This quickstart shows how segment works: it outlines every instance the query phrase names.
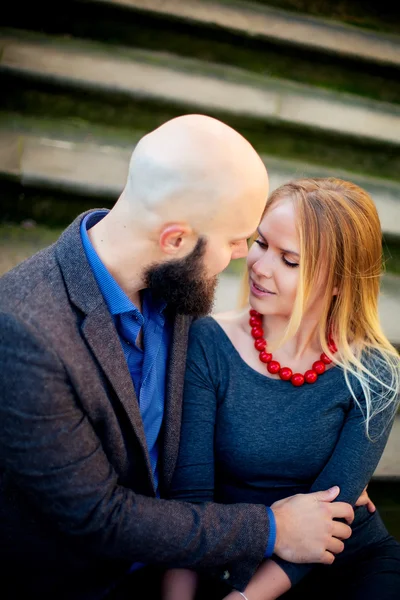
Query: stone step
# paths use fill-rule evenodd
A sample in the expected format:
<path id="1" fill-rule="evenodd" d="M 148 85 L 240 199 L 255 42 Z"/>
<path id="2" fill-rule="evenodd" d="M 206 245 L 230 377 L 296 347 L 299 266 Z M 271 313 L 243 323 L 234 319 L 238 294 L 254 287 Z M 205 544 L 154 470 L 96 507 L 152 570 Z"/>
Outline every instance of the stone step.
<path id="1" fill-rule="evenodd" d="M 247 36 L 260 37 L 291 45 L 305 46 L 316 51 L 342 55 L 367 61 L 393 65 L 400 67 L 400 36 L 373 32 L 330 20 L 292 13 L 256 3 L 237 0 L 224 1 L 198 0 L 128 0 L 92 0 L 91 4 L 101 4 L 124 7 L 195 22 L 205 25 L 210 25 L 235 31 Z"/>
<path id="2" fill-rule="evenodd" d="M 187 59 L 162 53 L 122 48 L 112 48 L 96 43 L 79 40 L 60 40 L 32 34 L 26 39 L 4 32 L 0 37 L 0 72 L 22 76 L 90 90 L 122 93 L 138 98 L 158 100 L 199 109 L 204 112 L 208 110 L 221 110 L 231 114 L 315 130 L 371 142 L 384 143 L 396 146 L 400 144 L 400 107 L 387 103 L 357 98 L 351 95 L 330 92 L 308 86 L 266 77 L 231 67 L 207 63 L 194 59 Z"/>
<path id="3" fill-rule="evenodd" d="M 9 7 L 2 20 L 3 26 L 11 27 L 18 31 L 34 31 L 59 36 L 100 41 L 110 46 L 119 45 L 157 51 L 168 51 L 181 56 L 192 57 L 214 63 L 225 64 L 272 77 L 306 83 L 310 85 L 366 97 L 375 100 L 400 104 L 400 90 L 399 67 L 394 63 L 361 59 L 358 55 L 344 54 L 293 42 L 289 33 L 287 42 L 277 37 L 269 37 L 270 29 L 284 34 L 293 27 L 293 20 L 303 15 L 284 13 L 282 18 L 285 25 L 266 28 L 265 35 L 249 32 L 240 27 L 232 28 L 229 19 L 224 27 L 224 21 L 202 20 L 185 16 L 179 17 L 177 10 L 170 12 L 166 3 L 146 3 L 155 10 L 149 10 L 118 2 L 92 2 L 85 0 L 60 0 L 52 5 L 42 0 L 37 0 L 21 11 L 16 1 Z M 221 2 L 212 4 L 210 15 L 214 11 L 234 11 L 238 10 L 238 4 L 225 1 L 221 9 Z M 182 3 L 185 11 L 190 15 L 190 6 L 204 11 L 203 3 Z M 345 29 L 348 37 L 352 34 L 359 37 L 360 29 Z M 248 11 L 253 9 L 250 2 L 240 3 Z M 255 10 L 265 10 L 259 3 Z M 374 33 L 369 30 L 368 35 L 374 37 Z M 313 39 L 311 33 L 306 39 Z M 364 17 L 369 12 L 364 9 Z"/>
<path id="4" fill-rule="evenodd" d="M 137 132 L 132 132 L 130 145 L 112 143 L 107 140 L 102 142 L 98 137 L 95 143 L 81 140 L 69 139 L 60 135 L 56 137 L 32 132 L 14 131 L 3 126 L 0 130 L 0 172 L 3 176 L 12 177 L 26 186 L 40 186 L 67 191 L 72 191 L 89 196 L 116 197 L 122 191 L 127 175 L 129 159 L 134 145 L 141 135 Z M 394 236 L 400 236 L 400 184 L 336 169 L 329 169 L 296 161 L 280 160 L 273 156 L 262 155 L 270 176 L 271 190 L 292 179 L 303 177 L 335 176 L 350 180 L 364 188 L 372 195 L 379 213 L 384 233 Z"/>

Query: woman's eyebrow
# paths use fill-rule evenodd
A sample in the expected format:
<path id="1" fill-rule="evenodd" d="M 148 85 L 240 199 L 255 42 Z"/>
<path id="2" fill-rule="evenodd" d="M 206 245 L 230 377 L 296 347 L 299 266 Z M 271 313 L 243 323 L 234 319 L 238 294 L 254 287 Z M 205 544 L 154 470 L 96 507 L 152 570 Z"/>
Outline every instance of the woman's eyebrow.
<path id="1" fill-rule="evenodd" d="M 299 253 L 295 251 L 287 249 L 281 248 L 279 248 L 279 250 L 287 254 L 290 254 L 295 256 L 300 257 Z M 265 237 L 260 230 L 259 226 L 257 229 L 257 231 L 258 233 L 261 238 L 263 238 L 264 241 L 267 241 Z"/>

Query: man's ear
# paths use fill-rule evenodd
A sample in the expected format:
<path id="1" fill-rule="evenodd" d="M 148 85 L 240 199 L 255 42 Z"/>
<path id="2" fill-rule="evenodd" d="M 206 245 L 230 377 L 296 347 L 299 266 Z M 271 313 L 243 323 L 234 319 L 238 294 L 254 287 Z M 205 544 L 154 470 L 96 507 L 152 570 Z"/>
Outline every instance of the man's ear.
<path id="1" fill-rule="evenodd" d="M 182 250 L 189 242 L 189 238 L 193 235 L 193 231 L 191 227 L 185 223 L 173 223 L 164 226 L 160 232 L 159 241 L 160 247 L 163 252 L 172 255 L 180 254 Z"/>

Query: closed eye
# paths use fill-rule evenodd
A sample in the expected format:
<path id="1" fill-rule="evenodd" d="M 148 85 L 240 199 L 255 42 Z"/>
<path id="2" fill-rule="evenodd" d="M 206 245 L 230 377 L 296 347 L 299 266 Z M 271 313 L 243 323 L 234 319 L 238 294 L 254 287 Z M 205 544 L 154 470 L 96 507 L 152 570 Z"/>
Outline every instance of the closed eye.
<path id="1" fill-rule="evenodd" d="M 289 261 L 283 256 L 282 255 L 282 259 L 285 264 L 289 267 L 294 268 L 299 266 L 299 263 L 293 263 Z"/>
<path id="2" fill-rule="evenodd" d="M 288 261 L 285 257 L 283 253 L 282 255 L 282 259 L 285 265 L 291 268 L 295 268 L 299 266 L 299 263 Z M 266 242 L 259 239 L 254 240 L 261 248 L 265 250 L 268 249 L 268 245 Z"/>

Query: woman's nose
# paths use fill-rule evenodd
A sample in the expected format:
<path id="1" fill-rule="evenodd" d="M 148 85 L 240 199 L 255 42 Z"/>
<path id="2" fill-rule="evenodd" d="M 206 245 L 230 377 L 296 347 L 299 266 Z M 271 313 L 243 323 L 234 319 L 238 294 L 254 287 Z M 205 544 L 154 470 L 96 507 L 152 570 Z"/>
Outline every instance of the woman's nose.
<path id="1" fill-rule="evenodd" d="M 272 267 L 269 260 L 268 262 L 264 256 L 263 258 L 257 261 L 252 265 L 252 269 L 256 274 L 257 276 L 262 277 L 269 279 L 272 277 Z"/>

